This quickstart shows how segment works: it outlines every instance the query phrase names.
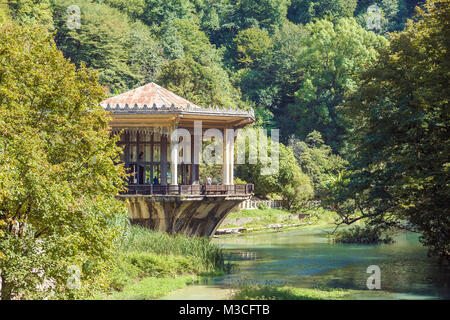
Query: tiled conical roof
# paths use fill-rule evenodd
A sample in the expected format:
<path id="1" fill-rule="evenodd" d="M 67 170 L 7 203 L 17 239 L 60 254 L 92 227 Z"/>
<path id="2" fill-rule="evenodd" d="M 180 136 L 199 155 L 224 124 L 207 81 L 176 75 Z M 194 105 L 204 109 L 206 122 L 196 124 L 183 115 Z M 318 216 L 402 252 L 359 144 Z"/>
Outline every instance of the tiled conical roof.
<path id="1" fill-rule="evenodd" d="M 116 114 L 147 114 L 168 113 L 191 114 L 196 114 L 222 116 L 233 116 L 250 117 L 253 122 L 255 118 L 253 108 L 248 111 L 236 109 L 222 109 L 215 107 L 204 108 L 194 104 L 170 91 L 152 82 L 145 85 L 103 101 L 99 104 L 106 110 L 111 111 Z"/>
<path id="2" fill-rule="evenodd" d="M 127 92 L 105 100 L 99 104 L 107 110 L 118 111 L 126 109 L 149 110 L 168 110 L 179 111 L 189 109 L 201 109 L 200 107 L 194 104 L 170 91 L 152 82 Z"/>

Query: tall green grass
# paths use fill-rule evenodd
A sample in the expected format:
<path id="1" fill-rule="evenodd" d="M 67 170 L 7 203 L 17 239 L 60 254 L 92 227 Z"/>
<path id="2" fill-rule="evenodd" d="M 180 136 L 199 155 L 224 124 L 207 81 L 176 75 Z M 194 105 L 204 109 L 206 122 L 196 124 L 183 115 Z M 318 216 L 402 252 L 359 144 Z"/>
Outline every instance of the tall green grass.
<path id="1" fill-rule="evenodd" d="M 198 261 L 209 271 L 220 270 L 224 269 L 224 255 L 220 247 L 215 244 L 211 243 L 209 238 L 195 237 L 191 237 L 183 235 L 171 235 L 164 233 L 147 229 L 139 226 L 129 225 L 123 235 L 119 245 L 119 251 L 123 253 L 138 252 L 147 253 L 151 253 L 159 255 L 163 255 L 186 256 Z"/>
<path id="2" fill-rule="evenodd" d="M 123 223 L 123 232 L 117 244 L 117 254 L 110 273 L 110 295 L 106 298 L 136 298 L 141 297 L 146 298 L 159 296 L 171 288 L 184 285 L 182 280 L 178 281 L 179 278 L 194 277 L 216 274 L 222 274 L 230 269 L 229 265 L 225 263 L 224 255 L 221 249 L 207 238 L 191 237 L 180 235 L 171 235 L 142 227 Z M 147 291 L 144 296 L 135 292 Z"/>

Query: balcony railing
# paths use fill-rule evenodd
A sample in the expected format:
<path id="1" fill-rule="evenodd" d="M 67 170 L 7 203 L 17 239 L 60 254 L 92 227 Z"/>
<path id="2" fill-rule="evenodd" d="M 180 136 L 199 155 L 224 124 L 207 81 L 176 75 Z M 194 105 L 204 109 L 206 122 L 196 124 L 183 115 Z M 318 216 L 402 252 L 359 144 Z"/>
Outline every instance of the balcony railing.
<path id="1" fill-rule="evenodd" d="M 146 184 L 144 185 L 128 185 L 126 191 L 121 194 L 126 195 L 251 195 L 254 191 L 254 184 L 219 185 L 166 185 L 168 186 L 160 185 L 150 185 Z"/>

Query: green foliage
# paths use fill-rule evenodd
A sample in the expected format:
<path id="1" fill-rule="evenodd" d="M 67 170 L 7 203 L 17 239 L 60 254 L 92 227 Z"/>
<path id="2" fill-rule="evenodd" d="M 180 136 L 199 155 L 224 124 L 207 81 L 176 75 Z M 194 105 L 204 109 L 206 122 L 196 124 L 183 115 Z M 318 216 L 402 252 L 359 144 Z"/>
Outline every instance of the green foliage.
<path id="1" fill-rule="evenodd" d="M 383 239 L 381 230 L 375 227 L 370 226 L 366 226 L 362 227 L 358 225 L 356 225 L 348 229 L 339 230 L 329 236 L 334 242 L 341 243 L 352 243 L 365 244 L 386 243 L 390 243 L 394 240 L 386 234 Z"/>
<path id="2" fill-rule="evenodd" d="M 185 279 L 191 279 L 190 283 L 202 275 L 221 274 L 230 266 L 225 264 L 222 250 L 206 238 L 190 237 L 182 235 L 171 235 L 141 227 L 129 225 L 124 229 L 117 247 L 116 255 L 108 275 L 109 287 L 113 292 L 107 299 L 123 299 L 142 298 L 141 294 L 145 291 L 145 297 L 158 297 L 175 289 L 182 287 L 187 283 Z"/>
<path id="3" fill-rule="evenodd" d="M 235 177 L 234 180 L 234 184 L 247 184 L 247 182 L 243 180 L 238 177 Z"/>
<path id="4" fill-rule="evenodd" d="M 343 54 L 336 58 L 343 67 L 331 65 L 325 69 L 310 63 L 309 58 L 304 59 L 302 53 L 311 46 L 307 40 L 311 31 L 293 23 L 309 23 L 318 19 L 330 19 L 335 25 L 340 18 L 355 16 L 361 25 L 365 26 L 365 14 L 369 5 L 376 3 L 381 7 L 383 19 L 381 33 L 402 28 L 417 1 L 395 0 L 344 0 L 266 0 L 262 1 L 244 0 L 235 1 L 189 0 L 111 0 L 97 1 L 79 0 L 75 1 L 61 0 L 54 1 L 14 0 L 0 10 L 4 16 L 11 15 L 22 24 L 39 22 L 49 29 L 57 28 L 56 40 L 59 48 L 79 66 L 81 62 L 100 71 L 100 82 L 110 92 L 123 92 L 158 78 L 166 60 L 191 59 L 210 70 L 204 72 L 192 70 L 193 66 L 188 64 L 194 76 L 192 81 L 168 79 L 173 83 L 186 83 L 193 87 L 206 88 L 196 101 L 205 105 L 214 104 L 230 107 L 240 106 L 244 108 L 251 106 L 255 109 L 259 126 L 282 128 L 282 140 L 285 144 L 292 133 L 302 140 L 314 129 L 323 133 L 326 143 L 340 150 L 341 136 L 348 126 L 333 109 L 342 102 L 342 92 L 346 90 L 348 81 L 339 75 L 349 75 L 348 64 L 351 68 L 353 57 L 366 57 L 358 52 L 349 52 L 344 49 L 352 46 L 345 42 L 335 50 L 327 39 L 316 38 L 317 43 L 324 42 L 325 46 L 313 45 L 308 55 L 320 57 L 327 53 L 328 47 Z M 66 23 L 69 17 L 66 10 L 69 5 L 78 5 L 81 10 L 81 29 L 68 30 Z M 348 32 L 354 43 L 368 44 L 359 36 L 359 31 L 350 26 Z M 211 85 L 210 71 L 216 79 L 211 81 L 222 85 Z M 312 100 L 304 100 L 304 94 L 308 97 L 317 96 Z M 188 89 L 179 91 L 196 95 Z M 338 34 L 336 39 L 349 37 Z M 302 120 L 305 112 L 310 119 Z M 329 138 L 337 135 L 336 142 Z M 351 74 L 351 79 L 355 80 L 356 74 Z M 317 74 L 312 80 L 310 73 Z M 315 63 L 325 64 L 323 60 Z"/>
<path id="5" fill-rule="evenodd" d="M 356 19 L 360 22 L 362 26 L 366 26 L 366 19 L 368 15 L 367 10 L 370 5 L 377 5 L 380 9 L 380 24 L 381 28 L 378 30 L 373 30 L 378 33 L 385 34 L 388 32 L 398 31 L 403 30 L 406 24 L 406 20 L 412 16 L 414 12 L 414 8 L 418 5 L 422 5 L 424 1 L 422 0 L 359 0 L 357 8 L 355 13 Z"/>
<path id="6" fill-rule="evenodd" d="M 189 257 L 166 255 L 156 255 L 151 253 L 135 252 L 131 252 L 124 257 L 126 263 L 130 264 L 136 268 L 138 272 L 138 277 L 174 277 L 183 274 L 193 274 L 197 272 L 201 272 Z"/>
<path id="7" fill-rule="evenodd" d="M 170 24 L 176 29 L 176 33 L 180 40 L 185 57 L 188 57 L 205 66 L 209 66 L 213 67 L 214 64 L 220 64 L 221 60 L 221 56 L 214 46 L 210 44 L 210 42 L 206 34 L 200 29 L 198 25 L 191 20 L 185 19 L 175 19 L 170 21 Z"/>
<path id="8" fill-rule="evenodd" d="M 313 131 L 307 136 L 305 141 L 299 141 L 293 137 L 290 140 L 289 144 L 292 148 L 295 156 L 303 172 L 309 176 L 313 184 L 316 196 L 319 196 L 326 190 L 328 186 L 345 166 L 346 165 L 346 161 L 338 155 L 332 154 L 331 148 L 325 144 L 320 133 L 316 131 Z"/>
<path id="9" fill-rule="evenodd" d="M 7 3 L 0 3 L 0 24 L 4 24 L 12 22 L 11 21 L 11 16 L 9 8 Z"/>
<path id="10" fill-rule="evenodd" d="M 20 24 L 34 24 L 38 23 L 46 27 L 47 29 L 52 30 L 54 29 L 54 23 L 52 15 L 51 0 L 10 0 L 5 2 L 7 7 L 8 7 L 8 11 L 14 21 Z M 0 5 L 1 6 L 3 5 L 4 1 Z"/>
<path id="11" fill-rule="evenodd" d="M 331 16 L 335 18 L 346 17 L 352 17 L 357 6 L 358 0 L 292 0 L 288 10 L 287 18 L 296 23 L 306 24 L 316 19 L 321 19 L 327 16 Z"/>
<path id="12" fill-rule="evenodd" d="M 146 0 L 105 0 L 101 1 L 95 1 L 97 2 L 101 2 L 105 3 L 114 8 L 118 8 L 121 12 L 126 13 L 129 17 L 133 19 L 137 19 L 142 17 L 145 9 L 146 9 Z"/>
<path id="13" fill-rule="evenodd" d="M 259 210 L 265 210 L 269 209 L 268 205 L 265 203 L 259 203 L 257 207 Z"/>
<path id="14" fill-rule="evenodd" d="M 282 140 L 285 144 L 292 133 L 302 140 L 314 129 L 324 134 L 325 141 L 335 149 L 341 149 L 342 135 L 346 132 L 348 124 L 335 109 L 342 101 L 342 95 L 353 86 L 360 69 L 351 70 L 352 65 L 361 66 L 365 63 L 373 45 L 353 24 L 341 26 L 345 34 L 338 34 L 330 40 L 331 30 L 316 28 L 319 35 L 314 38 L 311 31 L 293 23 L 306 23 L 324 18 L 331 19 L 336 26 L 340 18 L 353 16 L 356 1 L 302 0 L 266 0 L 262 1 L 242 0 L 231 2 L 227 0 L 213 1 L 169 0 L 133 0 L 77 1 L 59 0 L 54 2 L 29 0 L 8 1 L 8 12 L 24 24 L 37 20 L 51 28 L 54 23 L 57 28 L 56 40 L 59 48 L 79 66 L 81 62 L 100 71 L 100 82 L 110 92 L 122 92 L 159 78 L 175 86 L 180 85 L 185 87 L 179 93 L 186 93 L 200 104 L 247 108 L 251 105 L 255 110 L 259 126 L 282 128 Z M 398 29 L 418 1 L 406 2 L 402 0 L 374 0 L 383 10 L 383 30 Z M 82 14 L 81 29 L 68 30 L 66 23 L 69 17 L 65 9 L 72 4 L 79 5 Z M 354 14 L 361 25 L 365 24 L 364 14 L 370 2 L 360 0 Z M 185 70 L 171 60 L 190 59 L 209 69 L 203 70 L 188 62 Z M 330 65 L 323 60 L 331 47 L 331 60 L 335 52 L 339 53 Z M 395 27 L 385 27 L 384 22 L 394 20 Z M 202 92 L 198 95 L 189 88 L 199 88 Z M 166 74 L 174 70 L 178 78 Z M 353 50 L 356 44 L 360 46 L 362 50 Z M 345 40 L 338 46 L 341 37 Z M 184 76 L 193 76 L 190 81 Z"/>
<path id="15" fill-rule="evenodd" d="M 355 128 L 350 137 L 352 145 L 351 152 L 351 172 L 346 182 L 339 189 L 333 201 L 346 222 L 355 221 L 348 218 L 356 208 L 362 217 L 370 218 L 370 224 L 386 228 L 395 226 L 405 219 L 417 227 L 422 234 L 421 241 L 429 247 L 431 253 L 446 257 L 450 257 L 450 213 L 448 208 L 449 198 L 449 171 L 450 145 L 448 128 L 449 118 L 448 106 L 450 65 L 448 60 L 450 28 L 450 15 L 449 1 L 438 0 L 427 2 L 426 11 L 420 11 L 415 22 L 410 21 L 405 31 L 392 35 L 390 46 L 382 50 L 377 63 L 362 76 L 363 81 L 357 93 L 353 95 L 346 106 L 346 112 L 354 118 Z"/>
<path id="16" fill-rule="evenodd" d="M 179 95 L 199 105 L 206 107 L 211 105 L 223 108 L 236 108 L 236 97 L 232 95 L 234 93 L 226 73 L 218 69 L 204 66 L 190 58 L 170 60 L 163 66 L 158 78 L 159 84 Z"/>
<path id="17" fill-rule="evenodd" d="M 267 32 L 264 31 L 257 28 L 251 28 L 239 32 L 234 40 L 236 47 L 236 54 L 235 59 L 238 64 L 244 67 L 251 67 L 257 65 L 269 51 L 272 45 L 271 40 Z"/>
<path id="18" fill-rule="evenodd" d="M 235 15 L 236 23 L 241 30 L 246 28 L 259 27 L 267 30 L 270 32 L 275 30 L 275 28 L 281 24 L 287 13 L 287 6 L 290 1 L 284 0 L 262 0 L 258 1 L 246 0 L 238 0 L 236 4 Z"/>
<path id="19" fill-rule="evenodd" d="M 335 225 L 336 221 L 338 221 L 339 216 L 336 212 L 331 210 L 328 208 L 324 208 L 320 206 L 314 206 L 316 207 L 312 207 L 306 208 L 301 210 L 301 213 L 310 215 L 308 220 L 314 225 L 320 226 Z"/>
<path id="20" fill-rule="evenodd" d="M 165 57 L 170 60 L 175 59 L 180 59 L 185 57 L 183 45 L 175 27 L 172 23 L 172 20 L 168 20 L 168 22 L 163 25 L 160 30 L 161 36 L 161 44 L 164 49 Z"/>
<path id="21" fill-rule="evenodd" d="M 130 226 L 127 230 L 121 240 L 119 247 L 120 251 L 126 253 L 134 252 L 149 253 L 160 255 L 186 256 L 192 258 L 198 266 L 198 272 L 212 272 L 216 270 L 220 270 L 224 265 L 224 258 L 221 250 L 206 238 L 193 237 L 189 237 L 182 235 L 178 235 L 174 236 L 137 226 Z"/>
<path id="22" fill-rule="evenodd" d="M 110 138 L 108 127 L 110 118 L 97 103 L 104 98 L 103 89 L 97 82 L 97 75 L 82 65 L 79 69 L 67 61 L 56 47 L 51 35 L 44 28 L 37 25 L 22 28 L 15 24 L 1 26 L 0 35 L 0 260 L 2 283 L 1 299 L 51 297 L 56 298 L 81 297 L 97 286 L 101 286 L 104 279 L 106 266 L 111 257 L 113 242 L 120 228 L 110 224 L 115 216 L 125 214 L 124 204 L 114 198 L 123 185 L 124 172 L 122 166 L 115 165 L 113 160 L 119 156 L 120 150 Z M 82 269 L 80 290 L 67 290 L 68 268 L 71 264 Z M 53 288 L 36 290 L 37 286 L 47 285 L 53 283 Z"/>
<path id="23" fill-rule="evenodd" d="M 386 40 L 383 38 L 363 29 L 354 19 L 346 18 L 339 20 L 335 23 L 323 20 L 308 24 L 305 28 L 308 33 L 302 42 L 305 49 L 298 57 L 298 67 L 303 71 L 303 80 L 299 90 L 295 94 L 296 99 L 295 103 L 288 106 L 288 112 L 296 121 L 296 135 L 302 139 L 313 130 L 321 132 L 326 143 L 335 149 L 342 145 L 343 136 L 348 128 L 348 119 L 343 118 L 337 108 L 342 102 L 346 93 L 353 92 L 357 89 L 359 72 L 360 73 L 377 58 L 377 49 L 386 45 Z"/>
<path id="24" fill-rule="evenodd" d="M 170 20 L 176 18 L 182 19 L 191 17 L 194 11 L 193 3 L 188 0 L 145 0 L 146 4 L 144 8 L 144 12 L 141 18 L 146 24 L 150 26 L 155 25 L 160 25 L 167 20 Z"/>
<path id="25" fill-rule="evenodd" d="M 308 200 L 312 197 L 314 191 L 309 178 L 301 169 L 298 165 L 291 148 L 288 148 L 279 142 L 279 170 L 274 173 L 265 175 L 261 174 L 263 168 L 271 163 L 263 165 L 260 158 L 257 164 L 246 164 L 240 165 L 237 169 L 237 175 L 244 180 L 255 184 L 255 194 L 265 197 L 271 194 L 280 194 L 287 202 L 287 209 L 294 211 L 300 208 Z M 246 144 L 246 160 L 248 157 L 248 144 Z"/>
<path id="26" fill-rule="evenodd" d="M 68 0 L 60 0 L 55 7 L 54 12 L 58 22 L 57 27 L 58 31 L 55 38 L 59 48 L 63 51 L 64 55 L 78 66 L 84 63 L 89 67 L 96 68 L 99 72 L 100 77 L 99 79 L 101 83 L 114 91 L 114 89 L 122 91 L 137 84 L 140 80 L 131 70 L 128 62 L 129 56 L 129 50 L 127 50 L 129 45 L 131 26 L 129 23 L 128 16 L 117 9 L 112 8 L 105 4 L 101 4 L 93 3 L 87 0 L 80 0 L 75 3 L 83 14 L 83 18 L 79 29 L 74 28 L 72 29 L 65 23 L 69 16 L 66 12 L 66 8 L 74 3 Z"/>
<path id="27" fill-rule="evenodd" d="M 147 84 L 147 83 L 156 81 L 157 76 L 160 72 L 163 65 L 166 61 L 163 53 L 163 49 L 160 43 L 156 40 L 154 38 L 147 27 L 138 21 L 137 23 L 133 24 L 133 27 L 130 31 L 130 48 L 129 63 L 131 71 L 134 73 L 139 85 Z"/>

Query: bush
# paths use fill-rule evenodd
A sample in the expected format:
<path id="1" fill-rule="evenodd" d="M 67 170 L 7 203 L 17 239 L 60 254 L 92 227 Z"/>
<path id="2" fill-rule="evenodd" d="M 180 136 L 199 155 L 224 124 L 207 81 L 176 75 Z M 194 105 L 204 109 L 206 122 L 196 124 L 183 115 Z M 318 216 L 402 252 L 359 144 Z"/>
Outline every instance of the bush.
<path id="1" fill-rule="evenodd" d="M 267 204 L 263 202 L 259 202 L 261 203 L 258 203 L 257 208 L 260 210 L 268 210 L 269 208 Z"/>
<path id="2" fill-rule="evenodd" d="M 335 289 L 315 289 L 299 288 L 287 286 L 276 286 L 267 284 L 257 285 L 252 285 L 246 284 L 240 286 L 238 290 L 233 293 L 231 297 L 232 300 L 328 300 L 343 299 L 355 291 L 351 290 Z"/>
<path id="3" fill-rule="evenodd" d="M 360 243 L 364 244 L 383 243 L 392 243 L 393 239 L 386 234 L 383 239 L 381 231 L 377 228 L 369 226 L 361 227 L 357 225 L 349 229 L 337 231 L 331 238 L 334 242 L 343 243 Z"/>

